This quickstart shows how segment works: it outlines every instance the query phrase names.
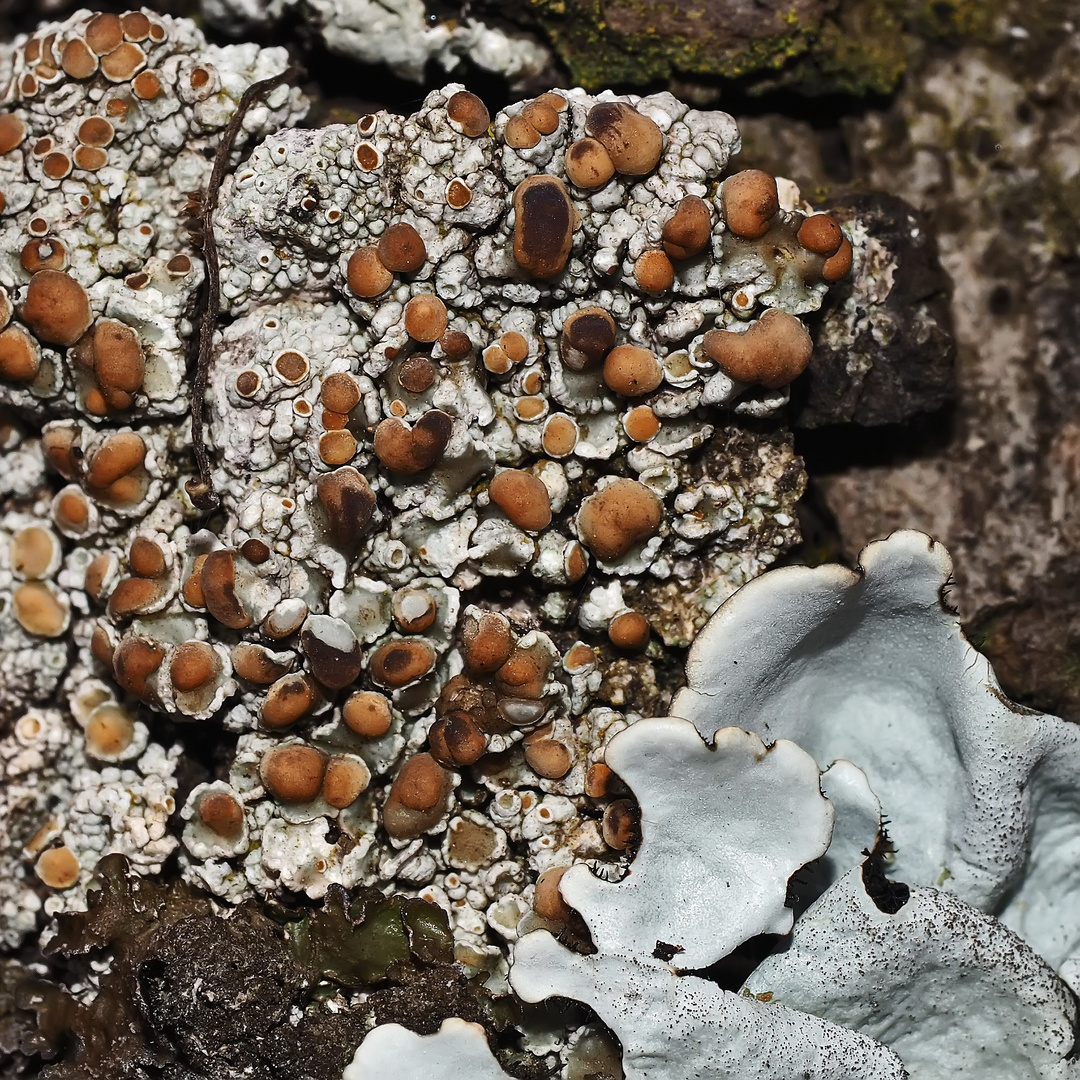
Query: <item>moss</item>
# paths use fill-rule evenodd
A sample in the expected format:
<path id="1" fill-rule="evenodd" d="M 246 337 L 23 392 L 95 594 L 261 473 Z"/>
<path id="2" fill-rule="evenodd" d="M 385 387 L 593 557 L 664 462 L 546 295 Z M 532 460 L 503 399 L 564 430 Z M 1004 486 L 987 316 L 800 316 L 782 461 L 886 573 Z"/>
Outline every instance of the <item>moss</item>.
<path id="1" fill-rule="evenodd" d="M 29 1071 L 29 1058 L 46 1047 L 31 1017 L 21 1008 L 18 1000 L 25 992 L 27 981 L 33 978 L 33 973 L 19 961 L 10 957 L 0 959 L 0 1076 L 19 1076 Z"/>
<path id="2" fill-rule="evenodd" d="M 46 956 L 66 956 L 84 955 L 98 949 L 116 948 L 119 956 L 134 956 L 145 948 L 147 938 L 191 915 L 207 914 L 211 910 L 208 898 L 195 890 L 180 886 L 171 888 L 159 881 L 137 875 L 122 855 L 109 855 L 101 860 L 95 870 L 94 885 L 88 895 L 86 912 L 63 914 L 57 917 L 58 931 L 45 948 Z"/>
<path id="3" fill-rule="evenodd" d="M 498 1049 L 493 1033 L 504 1030 L 520 1017 L 515 999 L 508 997 L 495 997 L 483 989 L 484 974 L 469 979 L 460 967 L 452 964 L 436 964 L 425 970 L 400 964 L 390 972 L 392 984 L 372 992 L 368 999 L 376 1024 L 397 1023 L 423 1034 L 434 1034 L 446 1018 L 456 1017 L 485 1026 L 493 1049 Z"/>
<path id="4" fill-rule="evenodd" d="M 34 1011 L 40 1038 L 37 1053 L 46 1060 L 57 1060 L 44 1074 L 52 1080 L 118 1080 L 149 1075 L 164 1069 L 176 1057 L 171 1050 L 156 1047 L 152 1028 L 140 1012 L 139 967 L 152 951 L 155 941 L 184 918 L 210 914 L 209 900 L 185 887 L 173 888 L 136 874 L 122 855 L 109 855 L 99 863 L 95 873 L 95 888 L 88 895 L 88 911 L 57 916 L 58 931 L 43 950 L 51 960 L 112 953 L 108 971 L 100 977 L 98 995 L 87 1005 L 75 999 L 62 985 L 44 980 L 23 983 L 17 1001 L 21 1008 Z"/>

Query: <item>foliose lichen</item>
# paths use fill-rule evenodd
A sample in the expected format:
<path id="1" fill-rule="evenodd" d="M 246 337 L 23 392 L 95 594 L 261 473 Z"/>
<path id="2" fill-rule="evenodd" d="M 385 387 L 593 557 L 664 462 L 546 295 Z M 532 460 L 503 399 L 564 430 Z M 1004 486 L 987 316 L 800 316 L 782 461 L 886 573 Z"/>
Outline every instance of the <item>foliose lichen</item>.
<path id="1" fill-rule="evenodd" d="M 0 51 L 11 77 L 1 114 L 0 403 L 5 409 L 0 614 L 9 645 L 1 663 L 3 827 L 12 850 L 0 886 L 12 949 L 61 914 L 51 956 L 93 956 L 81 980 L 31 992 L 50 1053 L 65 1055 L 56 1069 L 103 1069 L 110 1039 L 134 1076 L 213 1045 L 218 1075 L 267 1067 L 278 1045 L 333 1025 L 328 1013 L 365 1006 L 377 1022 L 457 1016 L 500 1030 L 509 948 L 527 928 L 548 925 L 587 948 L 588 929 L 558 907 L 557 875 L 584 858 L 613 878 L 623 875 L 638 845 L 637 805 L 604 759 L 610 740 L 645 714 L 664 710 L 674 688 L 670 645 L 686 644 L 721 601 L 793 546 L 803 475 L 781 412 L 813 346 L 802 320 L 859 255 L 837 221 L 804 205 L 793 186 L 754 169 L 724 175 L 739 136 L 729 115 L 691 109 L 666 92 L 644 98 L 554 90 L 490 116 L 481 100 L 457 84 L 431 93 L 413 116 L 373 113 L 352 124 L 302 129 L 303 95 L 283 83 L 283 50 L 207 46 L 191 23 L 136 10 L 120 16 L 78 13 Z M 220 946 L 221 986 L 189 1004 L 176 990 L 198 981 L 197 942 Z M 260 984 L 246 1017 L 230 1016 L 223 1002 L 237 970 Z M 237 157 L 262 138 L 216 190 L 198 194 L 226 159 L 238 123 Z M 522 1074 L 546 1067 L 509 1044 L 498 1047 Z M 204 224 L 203 247 L 182 225 Z"/>

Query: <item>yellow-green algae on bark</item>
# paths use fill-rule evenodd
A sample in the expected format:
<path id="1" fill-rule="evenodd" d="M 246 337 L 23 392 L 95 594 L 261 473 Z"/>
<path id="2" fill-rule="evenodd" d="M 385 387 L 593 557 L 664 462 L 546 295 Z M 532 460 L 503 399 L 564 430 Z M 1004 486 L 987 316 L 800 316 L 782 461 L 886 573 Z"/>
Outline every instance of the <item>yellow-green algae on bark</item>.
<path id="1" fill-rule="evenodd" d="M 532 0 L 532 10 L 576 82 L 587 88 L 615 85 L 642 85 L 676 76 L 704 76 L 744 80 L 757 93 L 781 85 L 795 86 L 808 93 L 884 94 L 894 90 L 907 66 L 909 52 L 920 41 L 986 35 L 1001 7 L 997 0 L 986 3 L 958 0 L 797 0 L 761 7 L 738 0 L 613 0 Z"/>

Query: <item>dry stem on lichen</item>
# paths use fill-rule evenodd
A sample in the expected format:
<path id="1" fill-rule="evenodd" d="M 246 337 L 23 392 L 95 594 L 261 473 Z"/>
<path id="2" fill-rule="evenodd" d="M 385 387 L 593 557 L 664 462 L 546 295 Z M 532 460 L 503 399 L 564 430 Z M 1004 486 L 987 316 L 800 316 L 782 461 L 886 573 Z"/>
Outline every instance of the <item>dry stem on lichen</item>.
<path id="1" fill-rule="evenodd" d="M 205 396 L 220 305 L 220 273 L 212 219 L 219 191 L 225 177 L 234 145 L 247 112 L 254 103 L 266 96 L 279 86 L 291 81 L 303 73 L 303 67 L 294 61 L 280 74 L 254 83 L 247 88 L 222 136 L 201 206 L 201 241 L 207 276 L 206 302 L 200 325 L 198 357 L 191 403 L 192 446 L 199 478 L 187 481 L 185 488 L 195 508 L 208 512 L 216 507 L 217 503 L 204 436 L 204 418 Z"/>

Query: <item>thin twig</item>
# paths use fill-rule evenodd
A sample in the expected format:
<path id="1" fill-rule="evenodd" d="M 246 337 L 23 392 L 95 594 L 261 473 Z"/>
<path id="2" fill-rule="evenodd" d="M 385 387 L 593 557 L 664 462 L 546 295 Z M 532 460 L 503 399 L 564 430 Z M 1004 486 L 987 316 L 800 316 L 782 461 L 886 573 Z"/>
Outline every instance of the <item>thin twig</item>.
<path id="1" fill-rule="evenodd" d="M 191 436 L 198 477 L 189 479 L 185 485 L 188 496 L 195 507 L 203 511 L 213 510 L 218 501 L 214 488 L 204 434 L 205 397 L 220 305 L 220 270 L 212 219 L 220 188 L 226 174 L 232 152 L 246 113 L 254 103 L 267 95 L 277 87 L 298 77 L 303 71 L 299 64 L 292 63 L 279 75 L 257 82 L 247 88 L 222 136 L 202 204 L 202 249 L 207 277 L 206 303 L 200 324 L 198 357 L 191 398 Z"/>

